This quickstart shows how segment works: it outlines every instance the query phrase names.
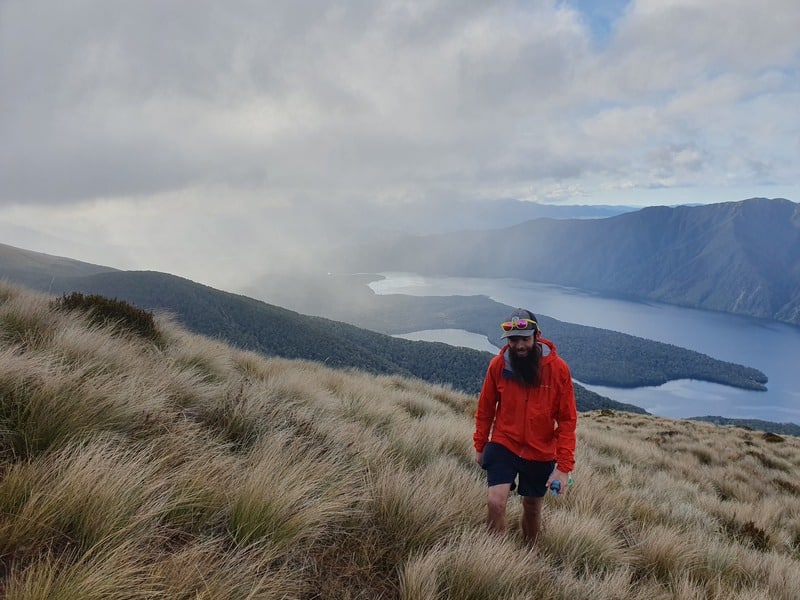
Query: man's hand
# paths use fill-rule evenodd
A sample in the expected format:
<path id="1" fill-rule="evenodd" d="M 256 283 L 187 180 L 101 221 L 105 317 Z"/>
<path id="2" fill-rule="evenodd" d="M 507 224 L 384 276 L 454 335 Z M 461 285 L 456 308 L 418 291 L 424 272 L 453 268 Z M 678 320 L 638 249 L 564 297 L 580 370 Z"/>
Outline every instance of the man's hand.
<path id="1" fill-rule="evenodd" d="M 478 465 L 482 467 L 483 467 L 483 454 L 482 450 L 481 452 L 476 451 L 475 456 L 475 460 Z"/>
<path id="2" fill-rule="evenodd" d="M 548 479 L 545 487 L 549 490 L 551 484 L 554 480 L 558 480 L 560 482 L 560 486 L 559 495 L 567 493 L 568 489 L 569 473 L 564 473 L 556 468 L 552 473 Z"/>

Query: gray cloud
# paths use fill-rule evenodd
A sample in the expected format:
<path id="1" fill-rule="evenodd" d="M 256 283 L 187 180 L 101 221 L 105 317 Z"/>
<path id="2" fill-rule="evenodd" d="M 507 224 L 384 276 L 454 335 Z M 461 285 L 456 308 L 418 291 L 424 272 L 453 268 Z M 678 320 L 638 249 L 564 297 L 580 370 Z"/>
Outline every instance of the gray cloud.
<path id="1" fill-rule="evenodd" d="M 313 246 L 366 231 L 402 207 L 408 216 L 433 203 L 517 198 L 556 202 L 653 203 L 743 198 L 766 185 L 757 195 L 797 190 L 796 174 L 800 168 L 800 77 L 800 6 L 793 0 L 772 0 L 767 6 L 741 0 L 613 2 L 600 11 L 579 0 L 522 3 L 451 0 L 328 3 L 319 1 L 137 2 L 6 0 L 0 4 L 0 201 L 8 231 L 38 230 L 46 244 L 40 251 L 59 251 L 58 238 L 74 246 L 88 230 L 100 231 L 98 256 L 113 256 L 125 265 L 204 274 L 235 258 L 258 268 L 258 257 L 284 253 L 313 262 Z M 205 246 L 192 253 L 198 260 L 175 257 L 183 246 L 198 247 L 197 231 Z"/>

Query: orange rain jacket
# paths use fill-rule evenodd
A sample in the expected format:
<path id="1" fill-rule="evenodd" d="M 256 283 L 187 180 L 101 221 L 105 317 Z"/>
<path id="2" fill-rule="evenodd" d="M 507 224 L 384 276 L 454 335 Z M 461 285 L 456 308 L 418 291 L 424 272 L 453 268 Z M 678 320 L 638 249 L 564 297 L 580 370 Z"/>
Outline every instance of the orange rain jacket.
<path id="1" fill-rule="evenodd" d="M 540 461 L 556 460 L 558 470 L 567 473 L 573 471 L 576 440 L 577 411 L 571 375 L 567 363 L 557 355 L 555 345 L 549 340 L 539 338 L 538 343 L 542 346 L 543 354 L 540 363 L 540 381 L 537 387 L 529 386 L 514 377 L 508 357 L 507 344 L 490 362 L 479 399 L 475 419 L 474 448 L 481 453 L 489 440 L 500 444 L 524 459 Z"/>

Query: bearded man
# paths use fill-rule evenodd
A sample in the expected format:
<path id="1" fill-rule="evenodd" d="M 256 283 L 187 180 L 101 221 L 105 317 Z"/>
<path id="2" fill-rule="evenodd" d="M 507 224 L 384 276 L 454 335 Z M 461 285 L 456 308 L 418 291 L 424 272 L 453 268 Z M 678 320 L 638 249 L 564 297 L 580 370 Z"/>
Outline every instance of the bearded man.
<path id="1" fill-rule="evenodd" d="M 563 494 L 568 490 L 569 473 L 573 470 L 576 439 L 577 412 L 571 375 L 567 363 L 557 355 L 555 344 L 541 336 L 536 316 L 526 309 L 516 309 L 501 326 L 507 343 L 490 363 L 482 388 L 475 417 L 474 447 L 476 451 L 475 460 L 487 472 L 488 494 L 487 528 L 494 533 L 504 533 L 507 529 L 506 508 L 510 492 L 516 487 L 522 499 L 523 512 L 521 522 L 522 535 L 527 545 L 536 546 L 541 528 L 543 496 L 556 480 Z"/>

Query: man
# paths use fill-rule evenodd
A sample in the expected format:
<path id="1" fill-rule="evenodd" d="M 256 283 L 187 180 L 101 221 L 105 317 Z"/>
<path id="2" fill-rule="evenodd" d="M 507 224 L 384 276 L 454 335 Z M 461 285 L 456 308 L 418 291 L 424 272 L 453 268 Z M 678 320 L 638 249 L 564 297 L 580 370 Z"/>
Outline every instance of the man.
<path id="1" fill-rule="evenodd" d="M 566 493 L 570 473 L 574 467 L 575 435 L 577 415 L 572 379 L 567 363 L 557 355 L 555 344 L 542 337 L 535 315 L 526 309 L 516 309 L 502 326 L 507 344 L 490 362 L 479 399 L 475 419 L 474 445 L 477 463 L 487 471 L 488 493 L 488 527 L 491 532 L 503 533 L 507 530 L 506 507 L 508 498 L 519 476 L 518 493 L 522 498 L 523 512 L 521 524 L 523 537 L 527 544 L 535 547 L 540 533 L 543 498 L 551 483 L 558 480 L 561 494 Z"/>

